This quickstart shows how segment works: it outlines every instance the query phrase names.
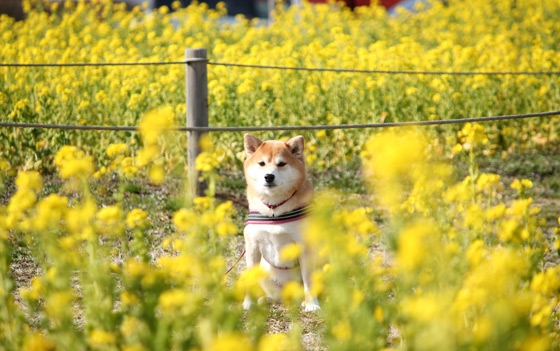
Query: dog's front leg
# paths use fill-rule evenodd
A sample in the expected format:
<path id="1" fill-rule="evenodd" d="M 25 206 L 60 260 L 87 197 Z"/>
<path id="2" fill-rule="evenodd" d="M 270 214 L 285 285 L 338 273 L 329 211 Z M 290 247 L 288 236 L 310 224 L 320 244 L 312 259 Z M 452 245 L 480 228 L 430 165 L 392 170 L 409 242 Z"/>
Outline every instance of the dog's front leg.
<path id="1" fill-rule="evenodd" d="M 260 264 L 261 258 L 261 253 L 257 243 L 250 239 L 246 234 L 245 239 L 246 261 L 246 269 L 250 269 Z M 246 311 L 251 308 L 253 304 L 253 302 L 249 292 L 247 292 L 243 303 L 243 307 Z"/>
<path id="2" fill-rule="evenodd" d="M 321 310 L 317 297 L 312 294 L 312 275 L 316 268 L 316 258 L 314 254 L 309 249 L 304 249 L 304 251 L 300 258 L 300 263 L 302 278 L 304 289 L 304 295 L 305 299 L 302 305 L 304 307 L 304 311 L 308 312 Z"/>

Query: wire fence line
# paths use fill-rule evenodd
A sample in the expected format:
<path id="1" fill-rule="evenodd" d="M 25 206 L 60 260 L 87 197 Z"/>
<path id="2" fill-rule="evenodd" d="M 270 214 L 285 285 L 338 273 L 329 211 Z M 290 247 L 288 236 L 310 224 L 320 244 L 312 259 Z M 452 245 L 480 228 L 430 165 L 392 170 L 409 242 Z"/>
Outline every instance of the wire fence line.
<path id="1" fill-rule="evenodd" d="M 207 59 L 192 58 L 180 61 L 157 61 L 135 62 L 87 62 L 65 63 L 0 63 L 0 67 L 12 68 L 51 68 L 74 67 L 95 67 L 128 66 L 153 66 L 176 65 L 183 65 L 195 62 L 201 62 L 205 61 L 209 65 L 231 67 L 259 69 L 288 70 L 297 71 L 320 72 L 343 73 L 377 74 L 400 75 L 437 75 L 470 76 L 482 75 L 493 76 L 556 76 L 560 75 L 560 71 L 468 71 L 414 70 L 365 69 L 333 68 L 290 66 L 249 64 L 212 61 Z"/>
<path id="2" fill-rule="evenodd" d="M 167 130 L 187 132 L 188 167 L 191 191 L 201 196 L 204 194 L 204 186 L 199 182 L 195 165 L 195 161 L 200 152 L 198 145 L 202 134 L 209 132 L 287 131 L 351 129 L 367 129 L 397 127 L 461 124 L 472 122 L 482 122 L 556 116 L 560 115 L 560 110 L 556 111 L 510 115 L 437 120 L 378 123 L 293 126 L 258 126 L 210 127 L 208 121 L 207 65 L 256 69 L 295 70 L 299 71 L 366 74 L 468 76 L 484 75 L 489 76 L 560 76 L 560 71 L 506 71 L 502 72 L 494 71 L 423 71 L 401 70 L 367 70 L 338 68 L 321 68 L 263 65 L 220 62 L 211 61 L 207 57 L 207 51 L 203 48 L 190 48 L 185 51 L 185 59 L 180 61 L 112 62 L 40 63 L 0 63 L 7 71 L 10 67 L 19 68 L 93 67 L 124 66 L 149 66 L 184 65 L 186 70 L 186 76 L 187 127 L 167 128 Z M 106 131 L 119 131 L 138 132 L 139 128 L 135 126 L 111 126 L 77 125 L 28 123 L 0 122 L 0 128 L 23 128 L 42 129 Z"/>
<path id="3" fill-rule="evenodd" d="M 560 75 L 560 71 L 439 71 L 431 70 L 427 71 L 415 70 L 400 70 L 378 69 L 360 69 L 338 68 L 321 68 L 305 67 L 289 66 L 267 65 L 233 63 L 217 62 L 209 61 L 208 65 L 235 67 L 261 69 L 289 70 L 302 71 L 328 72 L 339 73 L 355 73 L 378 74 L 388 74 L 395 75 L 399 74 L 406 75 L 461 75 L 465 76 L 482 75 L 487 75 L 491 76 L 500 75 Z"/>
<path id="4" fill-rule="evenodd" d="M 197 62 L 204 62 L 208 65 L 258 69 L 293 70 L 300 71 L 346 73 L 386 74 L 429 75 L 460 75 L 464 76 L 483 75 L 495 76 L 500 75 L 560 75 L 560 71 L 429 71 L 407 70 L 371 70 L 336 68 L 322 68 L 266 65 L 220 62 L 212 61 L 206 58 L 195 58 L 191 57 L 180 61 L 115 62 L 87 62 L 65 63 L 0 63 L 0 67 L 31 68 L 86 67 L 135 66 L 185 65 Z M 441 120 L 378 123 L 331 125 L 285 126 L 246 126 L 224 127 L 179 127 L 172 130 L 186 132 L 233 132 L 256 131 L 326 130 L 343 129 L 363 129 L 414 126 L 422 126 L 456 124 L 472 122 L 480 122 L 555 116 L 560 115 L 560 111 L 545 112 L 499 116 L 494 116 Z M 71 125 L 32 123 L 0 122 L 0 127 L 7 128 L 53 129 L 64 130 L 119 131 L 138 131 L 137 127 L 132 126 Z"/>
<path id="5" fill-rule="evenodd" d="M 419 126 L 427 126 L 457 124 L 474 123 L 493 121 L 512 120 L 519 119 L 551 117 L 560 115 L 560 110 L 535 113 L 495 116 L 477 117 L 457 119 L 418 121 L 356 124 L 324 125 L 292 126 L 247 126 L 225 127 L 183 127 L 169 128 L 170 131 L 187 132 L 238 132 L 271 131 L 299 131 L 322 130 L 363 129 L 391 128 L 396 127 Z M 129 131 L 136 132 L 140 130 L 135 126 L 110 126 L 76 125 L 42 124 L 28 123 L 0 122 L 0 127 L 5 128 L 55 129 L 62 130 L 93 131 Z"/>

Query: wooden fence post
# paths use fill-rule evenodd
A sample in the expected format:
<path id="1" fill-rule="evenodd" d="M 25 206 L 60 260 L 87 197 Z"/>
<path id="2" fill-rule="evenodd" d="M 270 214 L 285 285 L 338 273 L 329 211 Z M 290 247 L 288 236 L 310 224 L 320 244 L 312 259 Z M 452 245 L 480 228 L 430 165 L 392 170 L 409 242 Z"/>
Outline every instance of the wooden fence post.
<path id="1" fill-rule="evenodd" d="M 203 48 L 190 48 L 185 50 L 186 66 L 186 95 L 187 127 L 208 127 L 208 105 L 207 70 L 207 50 Z M 191 194 L 198 196 L 204 196 L 205 184 L 199 181 L 198 173 L 195 167 L 195 161 L 200 152 L 200 146 L 199 142 L 201 137 L 204 133 L 196 131 L 188 131 L 187 135 L 188 169 Z"/>

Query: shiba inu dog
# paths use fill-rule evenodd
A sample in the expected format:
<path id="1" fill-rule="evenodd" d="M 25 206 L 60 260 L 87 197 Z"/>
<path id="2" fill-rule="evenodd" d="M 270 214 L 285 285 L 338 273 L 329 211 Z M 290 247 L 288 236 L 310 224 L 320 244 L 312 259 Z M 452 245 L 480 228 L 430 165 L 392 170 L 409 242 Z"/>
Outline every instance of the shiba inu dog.
<path id="1" fill-rule="evenodd" d="M 311 182 L 307 179 L 304 155 L 304 138 L 298 135 L 285 142 L 276 140 L 263 141 L 250 134 L 245 134 L 244 141 L 246 159 L 244 163 L 244 172 L 247 184 L 247 197 L 250 211 L 244 231 L 247 269 L 260 264 L 268 274 L 267 278 L 260 282 L 268 302 L 279 302 L 282 288 L 290 280 L 298 280 L 303 283 L 305 298 L 302 304 L 305 311 L 321 310 L 317 298 L 311 295 L 311 277 L 315 267 L 315 255 L 312 249 L 306 246 L 302 237 L 301 228 L 309 209 L 313 196 L 313 188 Z M 285 246 L 296 243 L 302 248 L 300 258 L 288 262 L 281 258 L 281 251 Z M 243 303 L 244 309 L 249 309 L 253 302 L 248 294 Z"/>

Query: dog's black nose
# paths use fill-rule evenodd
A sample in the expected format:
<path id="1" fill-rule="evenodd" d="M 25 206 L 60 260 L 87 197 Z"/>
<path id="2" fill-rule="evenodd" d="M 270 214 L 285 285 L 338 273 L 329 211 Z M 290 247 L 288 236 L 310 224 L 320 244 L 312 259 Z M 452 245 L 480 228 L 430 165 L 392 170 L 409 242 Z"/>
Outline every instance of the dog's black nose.
<path id="1" fill-rule="evenodd" d="M 267 174 L 264 176 L 266 183 L 267 183 L 271 184 L 270 183 L 274 182 L 275 176 L 272 174 Z"/>

